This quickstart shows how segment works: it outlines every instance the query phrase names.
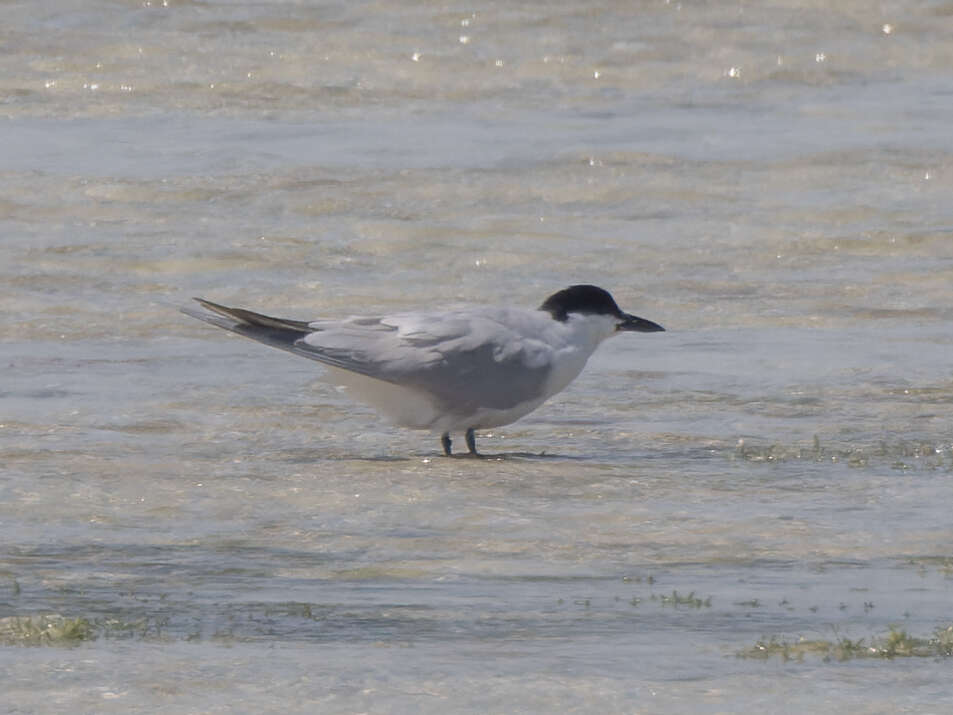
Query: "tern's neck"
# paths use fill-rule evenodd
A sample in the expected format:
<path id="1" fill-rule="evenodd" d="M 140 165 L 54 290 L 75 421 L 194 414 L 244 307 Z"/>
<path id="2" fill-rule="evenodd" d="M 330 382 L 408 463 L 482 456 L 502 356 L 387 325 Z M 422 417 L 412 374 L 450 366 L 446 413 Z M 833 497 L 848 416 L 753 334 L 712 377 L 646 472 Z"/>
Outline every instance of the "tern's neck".
<path id="1" fill-rule="evenodd" d="M 570 315 L 564 325 L 562 336 L 562 345 L 557 348 L 552 371 L 547 386 L 547 392 L 550 396 L 563 389 L 581 372 L 589 358 L 601 342 L 615 333 L 615 322 L 599 316 Z"/>
<path id="2" fill-rule="evenodd" d="M 590 354 L 597 348 L 599 344 L 616 333 L 616 325 L 618 320 L 610 316 L 605 316 L 570 314 L 566 322 L 569 330 L 571 343 Z"/>

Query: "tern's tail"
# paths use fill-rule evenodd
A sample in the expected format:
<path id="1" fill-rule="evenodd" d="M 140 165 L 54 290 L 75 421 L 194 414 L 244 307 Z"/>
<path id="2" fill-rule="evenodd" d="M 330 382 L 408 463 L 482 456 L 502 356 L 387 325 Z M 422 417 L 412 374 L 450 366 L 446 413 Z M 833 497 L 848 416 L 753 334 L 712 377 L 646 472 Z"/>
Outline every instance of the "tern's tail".
<path id="1" fill-rule="evenodd" d="M 223 306 L 200 298 L 194 299 L 211 313 L 200 311 L 186 307 L 181 308 L 182 312 L 197 319 L 278 348 L 295 351 L 294 343 L 306 334 L 316 331 L 305 321 L 290 320 L 272 317 L 242 309 Z"/>

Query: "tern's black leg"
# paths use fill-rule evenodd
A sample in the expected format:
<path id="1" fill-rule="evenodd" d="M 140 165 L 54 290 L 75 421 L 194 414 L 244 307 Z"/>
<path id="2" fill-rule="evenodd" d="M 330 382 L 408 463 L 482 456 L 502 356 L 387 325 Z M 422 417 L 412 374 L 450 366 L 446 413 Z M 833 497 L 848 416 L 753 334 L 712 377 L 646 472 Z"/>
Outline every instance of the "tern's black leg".
<path id="1" fill-rule="evenodd" d="M 466 429 L 465 438 L 466 442 L 470 455 L 477 455 L 475 440 L 475 434 L 473 428 Z"/>
<path id="2" fill-rule="evenodd" d="M 449 457 L 452 453 L 451 449 L 452 443 L 449 433 L 444 433 L 441 437 L 441 442 L 445 455 Z"/>

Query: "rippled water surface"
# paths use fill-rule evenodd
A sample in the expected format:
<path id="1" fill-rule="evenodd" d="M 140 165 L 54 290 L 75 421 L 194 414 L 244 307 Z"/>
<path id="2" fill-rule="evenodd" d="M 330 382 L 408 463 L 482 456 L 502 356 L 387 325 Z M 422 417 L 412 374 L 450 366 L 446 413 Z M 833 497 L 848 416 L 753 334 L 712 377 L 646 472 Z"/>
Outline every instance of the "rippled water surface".
<path id="1" fill-rule="evenodd" d="M 4 709 L 14 712 L 945 712 L 953 698 L 949 656 L 953 650 L 953 286 L 953 3 L 797 2 L 482 3 L 92 2 L 4 3 L 0 60 L 0 667 Z M 668 333 L 624 335 L 606 344 L 571 388 L 516 424 L 478 435 L 489 460 L 444 459 L 436 436 L 394 428 L 323 380 L 316 365 L 212 329 L 177 312 L 194 294 L 293 318 L 336 316 L 460 302 L 505 302 L 531 306 L 574 281 L 609 287 L 624 308 L 666 325 Z"/>

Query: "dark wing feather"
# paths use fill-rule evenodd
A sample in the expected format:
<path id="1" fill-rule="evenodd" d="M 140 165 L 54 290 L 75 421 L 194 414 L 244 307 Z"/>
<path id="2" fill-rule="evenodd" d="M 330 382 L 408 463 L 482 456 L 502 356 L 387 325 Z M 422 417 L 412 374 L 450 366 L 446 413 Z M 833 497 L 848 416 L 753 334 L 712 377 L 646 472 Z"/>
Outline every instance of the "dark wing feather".
<path id="1" fill-rule="evenodd" d="M 306 321 L 288 320 L 265 315 L 242 309 L 224 306 L 199 298 L 194 299 L 214 314 L 200 311 L 187 307 L 181 307 L 181 312 L 202 321 L 277 348 L 317 360 L 321 358 L 308 354 L 308 350 L 303 350 L 295 343 L 313 330 Z"/>

